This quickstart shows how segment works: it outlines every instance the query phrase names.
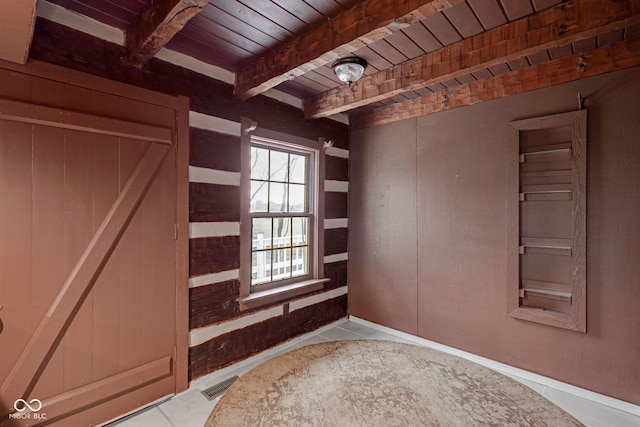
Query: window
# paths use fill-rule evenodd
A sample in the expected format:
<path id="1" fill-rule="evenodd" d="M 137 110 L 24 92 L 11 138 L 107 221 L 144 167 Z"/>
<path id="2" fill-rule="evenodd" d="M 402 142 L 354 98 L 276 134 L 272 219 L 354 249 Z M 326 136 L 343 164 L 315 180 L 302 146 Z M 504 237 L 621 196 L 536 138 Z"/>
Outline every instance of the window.
<path id="1" fill-rule="evenodd" d="M 513 129 L 510 179 L 512 183 L 510 210 L 510 238 L 513 244 L 509 254 L 509 273 L 510 277 L 509 310 L 512 317 L 582 332 L 586 330 L 586 111 L 581 111 L 518 121 L 510 123 Z"/>
<path id="2" fill-rule="evenodd" d="M 311 153 L 292 148 L 275 148 L 257 139 L 251 143 L 251 174 L 250 213 L 252 229 L 252 245 L 251 252 L 252 258 L 251 287 L 263 287 L 276 284 L 280 281 L 309 275 L 309 259 L 310 249 L 309 230 L 313 217 L 309 202 L 312 198 L 310 192 L 309 165 L 312 160 Z M 291 255 L 293 251 L 301 255 L 294 260 Z"/>
<path id="3" fill-rule="evenodd" d="M 241 307 L 246 308 L 278 301 L 323 288 L 322 265 L 317 259 L 322 252 L 322 237 L 319 229 L 322 219 L 318 208 L 322 197 L 321 162 L 321 142 L 313 141 L 255 128 L 255 124 L 245 119 L 243 123 L 242 148 L 242 168 L 241 185 L 242 189 L 241 248 Z"/>

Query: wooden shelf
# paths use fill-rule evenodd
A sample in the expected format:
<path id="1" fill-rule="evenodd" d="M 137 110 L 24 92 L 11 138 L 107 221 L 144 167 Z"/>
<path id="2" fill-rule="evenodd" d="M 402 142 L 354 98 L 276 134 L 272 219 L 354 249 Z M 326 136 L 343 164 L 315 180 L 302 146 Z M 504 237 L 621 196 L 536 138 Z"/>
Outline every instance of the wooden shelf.
<path id="1" fill-rule="evenodd" d="M 551 192 L 549 193 L 520 193 L 519 197 L 519 201 L 523 202 L 532 201 L 570 201 L 573 197 L 571 192 Z"/>
<path id="2" fill-rule="evenodd" d="M 521 154 L 528 154 L 526 155 L 554 152 L 556 152 L 560 150 L 564 150 L 571 149 L 571 145 L 572 145 L 571 141 L 564 142 L 555 144 L 548 144 L 539 146 L 529 147 L 524 147 L 520 149 Z"/>
<path id="3" fill-rule="evenodd" d="M 560 160 L 567 159 L 567 160 L 571 158 L 571 148 L 561 148 L 557 149 L 552 149 L 525 153 L 521 153 L 519 159 L 520 163 L 524 163 L 527 161 L 547 161 Z"/>
<path id="4" fill-rule="evenodd" d="M 524 185 L 520 188 L 522 193 L 543 193 L 572 192 L 572 186 L 569 182 L 569 184 L 552 184 L 530 185 Z"/>
<path id="5" fill-rule="evenodd" d="M 550 184 L 528 185 L 521 186 L 521 191 L 519 194 L 519 201 L 525 202 L 528 201 L 555 201 L 572 200 L 572 184 Z"/>
<path id="6" fill-rule="evenodd" d="M 553 291 L 541 289 L 529 288 L 520 288 L 520 297 L 524 298 L 526 293 L 532 294 L 536 294 L 537 296 L 541 296 L 547 298 L 566 302 L 571 303 L 571 293 L 565 292 Z"/>
<path id="7" fill-rule="evenodd" d="M 563 301 L 571 303 L 572 293 L 566 289 L 571 287 L 570 285 L 558 283 L 523 279 L 519 293 L 520 297 L 524 298 L 527 293 L 551 299 Z"/>
<path id="8" fill-rule="evenodd" d="M 549 255 L 572 256 L 572 248 L 559 248 L 549 247 L 527 246 L 519 246 L 519 254 L 523 255 L 526 254 L 544 254 Z"/>
<path id="9" fill-rule="evenodd" d="M 532 238 L 522 237 L 519 248 L 519 254 L 534 253 L 538 253 L 552 255 L 556 255 L 571 256 L 572 252 L 572 239 Z"/>
<path id="10" fill-rule="evenodd" d="M 556 177 L 554 178 L 569 177 L 569 179 L 572 175 L 572 171 L 569 169 L 563 169 L 559 170 L 551 170 L 535 171 L 521 172 L 520 174 L 522 178 L 545 178 Z"/>

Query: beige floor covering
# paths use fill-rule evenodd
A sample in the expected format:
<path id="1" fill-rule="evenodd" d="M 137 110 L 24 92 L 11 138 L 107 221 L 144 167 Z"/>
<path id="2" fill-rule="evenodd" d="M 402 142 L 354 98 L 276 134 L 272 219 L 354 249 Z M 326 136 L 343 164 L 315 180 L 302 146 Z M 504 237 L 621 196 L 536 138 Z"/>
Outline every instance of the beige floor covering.
<path id="1" fill-rule="evenodd" d="M 368 341 L 337 341 L 308 346 L 271 359 L 242 376 L 222 397 L 207 420 L 206 427 L 251 426 L 275 427 L 280 426 L 347 426 L 351 427 L 434 426 L 580 426 L 581 424 L 565 412 L 529 388 L 495 371 L 461 358 L 428 348 L 389 341 Z"/>

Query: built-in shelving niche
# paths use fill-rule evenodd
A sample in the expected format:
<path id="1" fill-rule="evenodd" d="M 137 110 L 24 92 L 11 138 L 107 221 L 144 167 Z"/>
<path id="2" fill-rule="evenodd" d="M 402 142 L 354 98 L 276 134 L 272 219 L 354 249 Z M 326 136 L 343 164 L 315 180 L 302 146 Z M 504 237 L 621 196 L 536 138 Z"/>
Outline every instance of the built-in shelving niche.
<path id="1" fill-rule="evenodd" d="M 510 141 L 510 171 L 509 236 L 510 240 L 509 261 L 510 288 L 508 292 L 509 315 L 513 317 L 586 333 L 586 110 L 580 111 L 511 122 L 512 134 Z"/>

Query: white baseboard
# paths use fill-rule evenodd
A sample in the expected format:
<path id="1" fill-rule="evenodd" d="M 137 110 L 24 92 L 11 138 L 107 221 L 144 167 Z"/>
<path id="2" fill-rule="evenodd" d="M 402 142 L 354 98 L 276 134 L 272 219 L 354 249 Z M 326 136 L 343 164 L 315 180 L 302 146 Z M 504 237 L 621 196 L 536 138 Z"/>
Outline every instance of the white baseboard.
<path id="1" fill-rule="evenodd" d="M 528 371 L 470 353 L 390 328 L 353 316 L 349 316 L 350 321 L 369 327 L 420 345 L 438 350 L 467 359 L 507 375 L 517 377 L 537 383 L 541 385 L 565 392 L 571 395 L 585 399 L 629 413 L 640 417 L 640 406 L 556 380 Z"/>

